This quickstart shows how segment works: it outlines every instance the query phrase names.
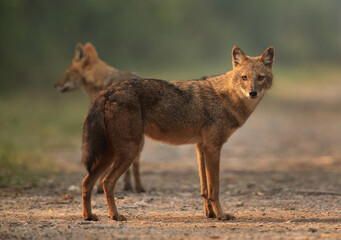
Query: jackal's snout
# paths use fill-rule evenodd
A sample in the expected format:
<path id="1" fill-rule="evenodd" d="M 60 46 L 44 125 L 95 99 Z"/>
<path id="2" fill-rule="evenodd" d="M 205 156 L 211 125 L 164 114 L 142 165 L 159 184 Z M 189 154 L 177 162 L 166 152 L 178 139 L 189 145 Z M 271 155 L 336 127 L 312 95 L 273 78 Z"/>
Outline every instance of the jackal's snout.
<path id="1" fill-rule="evenodd" d="M 65 92 L 68 91 L 69 87 L 68 88 L 67 84 L 63 83 L 66 81 L 63 79 L 62 80 L 55 84 L 54 83 L 54 87 L 57 91 L 61 92 Z"/>
<path id="2" fill-rule="evenodd" d="M 258 94 L 256 90 L 252 90 L 249 92 L 249 96 L 252 98 L 257 98 L 257 96 Z"/>

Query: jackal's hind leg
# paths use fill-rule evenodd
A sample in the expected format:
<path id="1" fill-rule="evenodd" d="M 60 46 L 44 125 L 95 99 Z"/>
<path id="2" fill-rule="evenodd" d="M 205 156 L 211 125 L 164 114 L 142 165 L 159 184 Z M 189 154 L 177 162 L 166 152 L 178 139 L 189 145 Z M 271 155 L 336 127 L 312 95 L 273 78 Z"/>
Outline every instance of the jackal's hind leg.
<path id="1" fill-rule="evenodd" d="M 140 154 L 139 154 L 134 161 L 132 167 L 126 171 L 124 178 L 124 190 L 127 191 L 132 191 L 132 187 L 130 173 L 130 169 L 134 170 L 133 171 L 133 174 L 135 186 L 135 192 L 139 193 L 144 192 L 145 192 L 145 190 L 142 184 L 140 176 L 140 171 L 139 167 L 140 163 L 139 162 L 140 158 Z M 141 150 L 140 150 L 141 152 L 144 144 L 144 139 L 143 137 L 141 144 Z"/>
<path id="2" fill-rule="evenodd" d="M 109 217 L 114 220 L 120 221 L 124 221 L 127 219 L 123 215 L 119 215 L 115 202 L 114 191 L 117 182 L 120 176 L 126 171 L 136 158 L 138 156 L 141 149 L 136 142 L 131 142 L 126 144 L 125 143 L 125 148 L 116 153 L 116 155 L 112 166 L 107 174 L 103 180 L 104 191 L 108 205 L 109 211 Z"/>
<path id="3" fill-rule="evenodd" d="M 131 172 L 129 167 L 126 172 L 124 174 L 124 180 L 123 178 L 124 185 L 123 190 L 126 191 L 133 191 L 133 189 L 131 181 Z"/>
<path id="4" fill-rule="evenodd" d="M 140 176 L 140 172 L 139 168 L 140 162 L 139 164 L 140 156 L 138 156 L 133 163 L 133 172 L 135 184 L 135 190 L 137 193 L 146 192 L 142 184 Z"/>
<path id="5" fill-rule="evenodd" d="M 98 217 L 94 214 L 92 214 L 91 205 L 91 196 L 92 190 L 97 180 L 101 175 L 107 169 L 110 164 L 104 162 L 104 163 L 94 167 L 88 174 L 84 179 L 82 183 L 82 188 L 83 208 L 83 216 L 85 220 L 93 221 L 97 221 Z"/>
<path id="6" fill-rule="evenodd" d="M 97 194 L 102 194 L 104 193 L 103 186 L 102 182 L 104 178 L 108 171 L 107 169 L 100 177 L 97 182 Z"/>
<path id="7" fill-rule="evenodd" d="M 139 154 L 136 158 L 134 162 L 133 163 L 133 172 L 135 187 L 135 191 L 138 193 L 145 192 L 145 190 L 142 184 L 140 176 L 140 154 L 144 145 L 144 138 L 143 136 L 141 144 L 141 148 Z"/>

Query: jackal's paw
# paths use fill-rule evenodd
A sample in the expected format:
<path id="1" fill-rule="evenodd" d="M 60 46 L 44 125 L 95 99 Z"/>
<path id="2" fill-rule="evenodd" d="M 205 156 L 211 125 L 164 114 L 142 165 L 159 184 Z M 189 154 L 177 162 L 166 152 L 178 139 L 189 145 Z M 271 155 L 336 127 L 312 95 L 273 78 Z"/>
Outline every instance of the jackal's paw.
<path id="1" fill-rule="evenodd" d="M 84 220 L 89 221 L 97 221 L 100 219 L 94 214 L 89 214 L 91 215 L 84 216 Z"/>
<path id="2" fill-rule="evenodd" d="M 115 215 L 113 216 L 109 216 L 112 220 L 121 221 L 127 221 L 127 219 L 122 215 Z"/>
<path id="3" fill-rule="evenodd" d="M 224 214 L 220 216 L 219 215 L 218 220 L 226 221 L 230 220 L 234 220 L 236 218 L 232 215 L 228 214 Z"/>
<path id="4" fill-rule="evenodd" d="M 135 187 L 135 189 L 136 193 L 140 193 L 145 192 L 147 191 L 141 186 L 139 187 Z"/>
<path id="5" fill-rule="evenodd" d="M 206 217 L 209 218 L 213 218 L 211 219 L 216 218 L 216 214 L 213 212 L 206 212 Z"/>

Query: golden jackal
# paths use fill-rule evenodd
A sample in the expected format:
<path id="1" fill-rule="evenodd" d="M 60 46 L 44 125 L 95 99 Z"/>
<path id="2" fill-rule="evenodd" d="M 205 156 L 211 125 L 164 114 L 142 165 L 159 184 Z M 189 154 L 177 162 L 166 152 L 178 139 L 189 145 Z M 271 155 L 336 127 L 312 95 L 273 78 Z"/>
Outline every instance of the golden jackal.
<path id="1" fill-rule="evenodd" d="M 116 81 L 133 79 L 138 77 L 135 73 L 119 70 L 107 64 L 98 57 L 98 54 L 94 46 L 90 43 L 87 43 L 84 47 L 82 43 L 77 43 L 75 50 L 75 55 L 66 71 L 64 76 L 55 86 L 59 92 L 68 92 L 82 88 L 86 91 L 87 95 L 92 99 L 101 91 Z M 140 179 L 139 168 L 139 158 L 133 163 L 133 169 L 135 184 L 135 188 L 136 192 L 145 192 Z M 132 188 L 130 178 L 130 171 L 128 169 L 125 175 L 124 182 L 124 190 L 131 190 Z M 103 192 L 102 182 L 98 182 L 98 192 Z"/>
<path id="2" fill-rule="evenodd" d="M 124 216 L 118 214 L 113 195 L 116 183 L 119 178 L 139 155 L 142 149 L 144 135 L 156 140 L 176 145 L 185 144 L 196 144 L 202 193 L 207 217 L 222 220 L 235 219 L 232 215 L 223 212 L 219 199 L 219 175 L 220 153 L 222 146 L 236 129 L 243 125 L 263 96 L 266 90 L 271 87 L 273 79 L 272 68 L 274 60 L 274 47 L 268 47 L 260 57 L 250 57 L 245 55 L 240 48 L 235 46 L 232 51 L 233 65 L 233 70 L 220 75 L 206 78 L 199 80 L 171 82 L 153 79 L 140 79 L 116 82 L 96 96 L 85 119 L 83 131 L 83 145 L 82 160 L 89 174 L 84 178 L 82 187 L 83 201 L 83 217 L 87 220 L 99 220 L 91 211 L 91 191 L 97 179 L 106 169 L 110 168 L 103 181 L 103 185 L 108 205 L 110 218 L 121 221 L 126 220 Z"/>

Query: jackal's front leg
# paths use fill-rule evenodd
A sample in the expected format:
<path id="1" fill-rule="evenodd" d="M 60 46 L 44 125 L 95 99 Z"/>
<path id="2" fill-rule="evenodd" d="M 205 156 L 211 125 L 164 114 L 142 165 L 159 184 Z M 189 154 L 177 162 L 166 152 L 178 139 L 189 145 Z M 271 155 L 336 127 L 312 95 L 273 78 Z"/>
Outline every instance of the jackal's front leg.
<path id="1" fill-rule="evenodd" d="M 211 203 L 216 216 L 219 220 L 231 220 L 235 219 L 235 217 L 229 214 L 224 213 L 221 206 L 219 198 L 219 175 L 220 155 L 220 151 L 221 147 L 211 146 L 203 146 L 203 149 L 205 158 L 208 189 L 208 199 Z"/>
<path id="2" fill-rule="evenodd" d="M 198 161 L 199 171 L 201 186 L 201 196 L 203 197 L 206 215 L 209 218 L 216 218 L 214 211 L 210 202 L 208 199 L 208 193 L 207 184 L 206 171 L 204 153 L 202 148 L 202 144 L 196 144 L 196 148 Z"/>

